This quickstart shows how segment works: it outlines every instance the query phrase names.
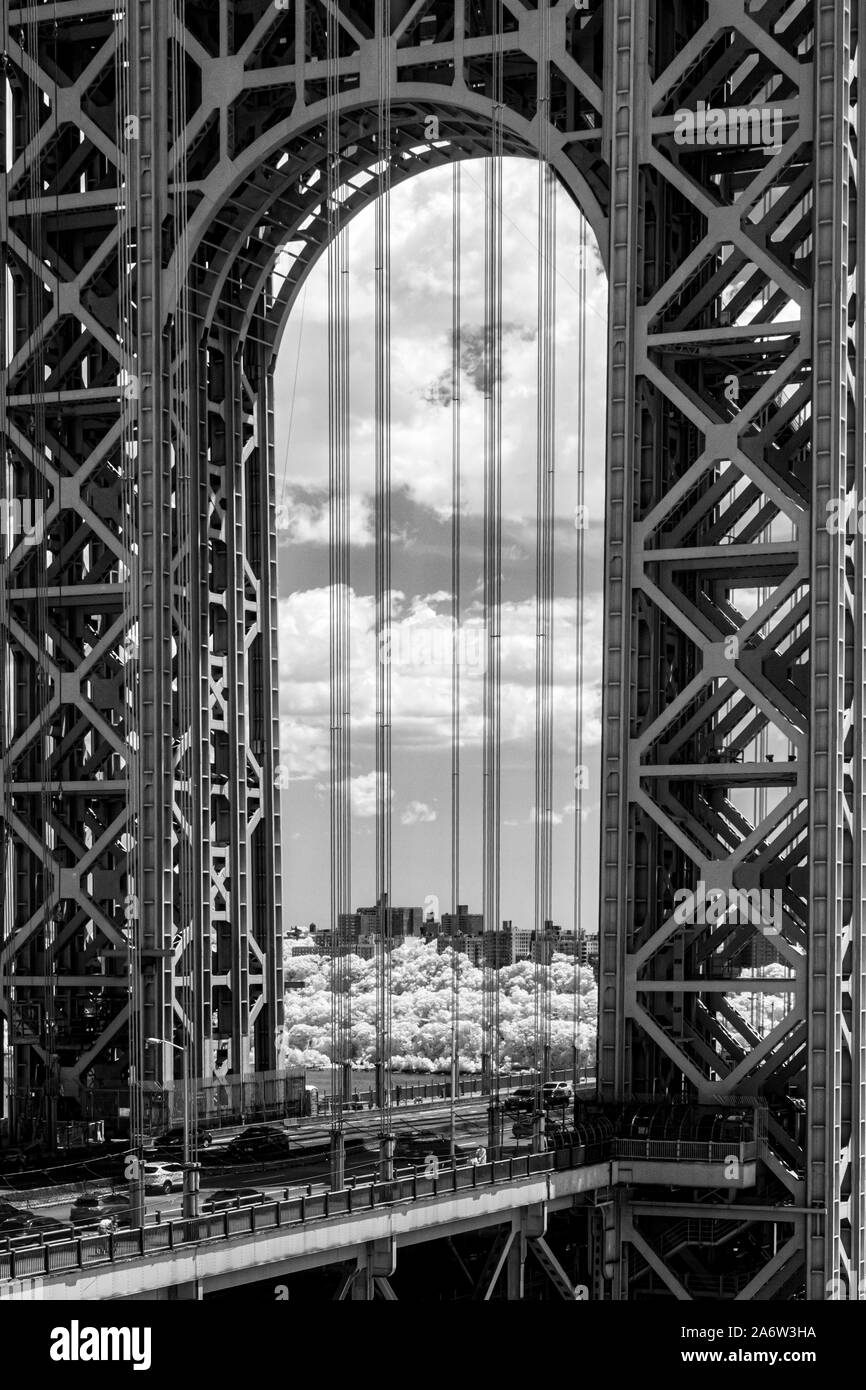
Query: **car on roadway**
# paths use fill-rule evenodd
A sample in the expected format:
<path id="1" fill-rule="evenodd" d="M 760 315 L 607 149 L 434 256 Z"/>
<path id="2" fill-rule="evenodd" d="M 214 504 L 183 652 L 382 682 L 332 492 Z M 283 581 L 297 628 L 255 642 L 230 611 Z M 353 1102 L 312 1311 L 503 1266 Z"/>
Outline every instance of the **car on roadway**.
<path id="1" fill-rule="evenodd" d="M 430 1155 L 442 1160 L 450 1160 L 451 1154 L 450 1139 L 442 1133 L 416 1131 L 397 1134 L 394 1151 L 394 1157 L 396 1161 L 402 1160 L 414 1163 L 423 1163 Z M 465 1149 L 456 1144 L 453 1156 L 458 1160 L 467 1156 Z"/>
<path id="2" fill-rule="evenodd" d="M 203 1214 L 215 1214 L 235 1208 L 256 1205 L 266 1200 L 265 1194 L 257 1189 L 246 1187 L 241 1187 L 234 1189 L 219 1189 L 212 1192 L 199 1208 Z"/>
<path id="3" fill-rule="evenodd" d="M 118 1226 L 129 1226 L 132 1220 L 129 1195 L 120 1191 L 106 1194 L 86 1193 L 80 1194 L 73 1203 L 70 1209 L 70 1220 L 76 1227 L 102 1227 L 114 1229 Z"/>
<path id="4" fill-rule="evenodd" d="M 167 1195 L 175 1191 L 183 1191 L 184 1168 L 182 1164 L 169 1161 L 156 1161 L 143 1164 L 145 1190 L 151 1192 L 161 1192 Z"/>
<path id="5" fill-rule="evenodd" d="M 240 1163 L 245 1161 L 260 1162 L 288 1157 L 291 1150 L 291 1143 L 289 1137 L 281 1127 L 271 1126 L 254 1126 L 232 1139 L 226 1147 L 225 1152 L 230 1162 Z"/>
<path id="6" fill-rule="evenodd" d="M 566 1106 L 574 1100 L 574 1091 L 572 1083 L 564 1081 L 544 1083 L 542 1097 L 543 1103 L 546 1107 L 557 1106 Z"/>
<path id="7" fill-rule="evenodd" d="M 27 1208 L 17 1208 L 5 1202 L 0 1204 L 0 1236 L 12 1239 L 22 1236 L 33 1236 L 40 1239 L 63 1236 L 72 1232 L 72 1228 L 69 1223 Z"/>
<path id="8" fill-rule="evenodd" d="M 254 1139 L 262 1137 L 269 1138 L 275 1135 L 285 1135 L 285 1131 L 284 1127 L 278 1124 L 255 1124 L 245 1128 L 237 1138 L 241 1140 Z"/>
<path id="9" fill-rule="evenodd" d="M 182 1150 L 184 1143 L 184 1128 L 182 1124 L 169 1127 L 162 1133 L 153 1139 L 153 1148 L 157 1150 Z M 202 1148 L 210 1147 L 214 1141 L 212 1131 L 200 1125 L 196 1132 L 198 1146 Z M 193 1132 L 191 1128 L 190 1137 L 192 1142 Z"/>
<path id="10" fill-rule="evenodd" d="M 562 1126 L 557 1122 L 546 1118 L 543 1113 L 539 1111 L 534 1114 L 521 1114 L 512 1128 L 512 1134 L 516 1139 L 530 1138 L 534 1135 L 536 1123 L 544 1122 L 543 1131 L 546 1135 L 551 1136 L 562 1131 Z"/>
<path id="11" fill-rule="evenodd" d="M 533 1089 L 528 1087 L 519 1087 L 507 1095 L 503 1103 L 503 1109 L 507 1112 L 520 1112 L 533 1109 L 535 1102 L 535 1093 Z"/>

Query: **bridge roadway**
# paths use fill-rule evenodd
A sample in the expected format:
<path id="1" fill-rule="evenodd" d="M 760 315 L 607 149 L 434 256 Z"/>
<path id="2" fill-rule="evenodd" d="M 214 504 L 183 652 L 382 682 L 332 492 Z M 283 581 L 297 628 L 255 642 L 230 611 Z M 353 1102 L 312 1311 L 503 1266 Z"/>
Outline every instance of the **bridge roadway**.
<path id="1" fill-rule="evenodd" d="M 671 1185 L 696 1188 L 749 1188 L 755 1184 L 759 1143 L 642 1143 L 613 1139 L 589 1146 L 514 1157 L 487 1164 L 447 1167 L 435 1179 L 416 1175 L 389 1183 L 375 1182 L 342 1191 L 267 1201 L 193 1219 L 171 1221 L 133 1231 L 79 1237 L 0 1254 L 0 1300 L 52 1300 L 195 1299 L 270 1277 L 276 1283 L 294 1273 L 326 1265 L 347 1264 L 346 1290 L 354 1297 L 372 1297 L 375 1285 L 386 1299 L 395 1297 L 389 1283 L 399 1248 L 496 1226 L 511 1228 L 503 1250 L 524 1251 L 529 1238 L 541 1249 L 550 1274 L 564 1298 L 576 1294 L 543 1238 L 548 1212 L 562 1210 L 587 1194 L 611 1192 L 619 1185 Z M 737 1157 L 736 1176 L 731 1177 L 731 1157 Z"/>

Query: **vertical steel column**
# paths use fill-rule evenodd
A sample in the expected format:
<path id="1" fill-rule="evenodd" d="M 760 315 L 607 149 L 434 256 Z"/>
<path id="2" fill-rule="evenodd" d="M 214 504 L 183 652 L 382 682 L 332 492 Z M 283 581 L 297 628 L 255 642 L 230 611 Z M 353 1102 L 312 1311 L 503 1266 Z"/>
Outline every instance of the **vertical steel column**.
<path id="1" fill-rule="evenodd" d="M 137 197 L 138 259 L 138 368 L 140 383 L 138 476 L 139 491 L 140 639 L 140 776 L 139 839 L 143 1035 L 170 1039 L 172 1035 L 172 969 L 170 953 L 173 930 L 172 816 L 172 630 L 169 581 L 171 534 L 171 468 L 168 418 L 168 386 L 162 286 L 162 230 L 167 204 L 168 115 L 166 6 L 154 0 L 131 0 L 131 62 L 138 85 L 139 115 L 139 167 Z M 161 1049 L 150 1049 L 155 1060 Z"/>
<path id="2" fill-rule="evenodd" d="M 280 745 L 278 638 L 278 593 L 274 411 L 274 360 L 268 349 L 259 346 L 256 366 L 258 421 L 258 455 L 247 481 L 247 492 L 253 508 L 250 521 L 251 562 L 256 576 L 258 633 L 250 645 L 251 761 L 260 782 L 259 820 L 251 832 L 250 854 L 253 883 L 251 934 L 261 956 L 262 1000 L 252 1024 L 257 1068 L 276 1068 L 278 1036 L 283 1024 L 283 971 L 281 809 L 275 775 Z"/>
<path id="3" fill-rule="evenodd" d="M 849 976 L 850 996 L 851 1101 L 850 1208 L 850 1281 L 859 1293 L 866 1291 L 866 935 L 862 906 L 866 901 L 866 708 L 866 646 L 861 636 L 854 649 L 853 792 L 853 866 L 851 904 L 851 963 Z M 852 450 L 856 491 L 861 501 L 866 499 L 866 96 L 866 0 L 857 0 L 857 38 L 856 51 L 858 100 L 856 110 L 857 149 L 856 258 L 856 318 L 853 326 L 856 351 L 856 375 L 854 397 L 855 431 Z M 852 593 L 856 636 L 862 631 L 856 615 L 866 624 L 866 526 L 859 526 L 854 543 L 855 560 Z"/>
<path id="4" fill-rule="evenodd" d="M 229 331 L 221 334 L 221 348 L 225 364 L 227 422 L 224 501 L 227 578 L 226 590 L 228 651 L 225 659 L 228 748 L 230 776 L 226 792 L 228 815 L 227 855 L 229 916 L 232 946 L 231 999 L 231 1072 L 243 1075 L 249 1070 L 249 910 L 247 886 L 247 770 L 246 766 L 247 710 L 245 641 L 245 558 L 245 465 L 251 427 L 255 429 L 255 404 L 244 376 L 242 350 Z"/>
<path id="5" fill-rule="evenodd" d="M 639 236 L 639 141 L 647 126 L 646 85 L 648 75 L 637 59 L 646 49 L 646 0 L 612 0 L 606 50 L 605 87 L 611 183 L 609 274 L 607 473 L 605 568 L 605 611 L 606 633 L 603 667 L 604 706 L 602 719 L 601 862 L 598 1051 L 598 1078 L 601 1097 L 620 1100 L 628 1087 L 629 1070 L 625 1005 L 625 962 L 633 850 L 629 817 L 629 745 L 632 696 L 632 548 L 635 439 L 634 356 L 637 308 L 637 260 Z"/>
<path id="6" fill-rule="evenodd" d="M 851 0 L 815 0 L 815 201 L 814 224 L 812 549 L 810 829 L 810 889 L 807 1204 L 826 1211 L 826 1220 L 813 1221 L 807 1249 L 807 1297 L 826 1298 L 831 1279 L 849 1276 L 850 1222 L 847 1200 L 851 1137 L 849 1049 L 850 995 L 842 980 L 850 966 L 852 871 L 851 809 L 846 792 L 846 747 L 852 710 L 850 642 L 862 645 L 864 612 L 851 614 L 846 567 L 846 526 L 830 528 L 831 503 L 863 488 L 864 479 L 851 477 L 849 458 L 848 311 L 849 239 Z M 853 907 L 858 931 L 862 903 Z"/>

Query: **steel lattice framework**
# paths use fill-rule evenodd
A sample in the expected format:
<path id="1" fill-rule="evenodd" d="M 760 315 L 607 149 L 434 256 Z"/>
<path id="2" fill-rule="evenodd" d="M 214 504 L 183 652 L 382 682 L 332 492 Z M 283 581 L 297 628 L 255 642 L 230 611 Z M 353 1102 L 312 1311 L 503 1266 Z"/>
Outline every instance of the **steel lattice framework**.
<path id="1" fill-rule="evenodd" d="M 551 6 L 550 162 L 591 223 L 606 259 L 610 289 L 599 1083 L 602 1099 L 757 1097 L 768 1104 L 766 1157 L 748 1207 L 701 1202 L 701 1232 L 689 1234 L 695 1202 L 660 1191 L 597 1202 L 597 1291 L 624 1298 L 652 1283 L 683 1297 L 682 1261 L 703 1260 L 712 1286 L 715 1252 L 736 1237 L 750 1272 L 716 1280 L 721 1296 L 824 1298 L 830 1279 L 864 1279 L 865 1190 L 863 652 L 866 569 L 863 537 L 824 524 L 835 499 L 866 496 L 866 390 L 863 174 L 866 113 L 856 102 L 865 0 L 560 0 Z M 4 258 L 2 372 L 3 498 L 37 497 L 44 505 L 43 536 L 5 539 L 0 590 L 5 692 L 2 749 L 5 926 L 0 959 L 0 1005 L 14 1043 L 16 1104 L 55 1116 L 60 1093 L 120 1096 L 128 1074 L 130 1008 L 147 1035 L 191 1046 L 200 1072 L 272 1068 L 281 1009 L 275 521 L 272 372 L 287 311 L 327 236 L 326 25 L 338 22 L 345 207 L 357 212 L 375 195 L 378 7 L 372 0 L 52 0 L 20 6 L 1 0 L 6 88 L 0 218 Z M 468 0 L 391 0 L 392 181 L 489 149 L 494 7 Z M 680 923 L 674 894 L 699 882 L 720 890 L 759 888 L 781 894 L 781 926 L 771 945 L 789 1003 L 765 1037 L 731 1006 L 732 979 L 754 962 L 754 925 Z M 539 148 L 539 16 L 533 0 L 506 0 L 504 151 L 532 156 Z M 751 109 L 779 121 L 779 143 L 678 139 L 678 113 Z M 156 1086 L 172 1067 L 170 1048 L 143 1053 L 145 1084 Z M 142 994 L 130 1001 L 130 940 L 141 957 Z M 191 502 L 181 530 L 176 502 L 183 488 Z M 195 698 L 182 699 L 186 660 Z"/>

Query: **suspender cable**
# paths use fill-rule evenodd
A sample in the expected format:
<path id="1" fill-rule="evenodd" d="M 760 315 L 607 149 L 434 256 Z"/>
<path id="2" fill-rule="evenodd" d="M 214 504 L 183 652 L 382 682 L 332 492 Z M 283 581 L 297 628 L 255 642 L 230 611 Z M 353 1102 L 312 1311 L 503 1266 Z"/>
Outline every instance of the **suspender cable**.
<path id="1" fill-rule="evenodd" d="M 584 735 L 583 722 L 584 652 L 585 534 L 586 409 L 587 343 L 587 278 L 588 230 L 586 221 L 582 218 L 579 239 L 577 362 L 578 416 L 577 443 L 577 483 L 575 517 L 576 552 L 575 603 L 575 640 L 574 813 L 574 995 L 572 1051 L 573 1084 L 576 1093 L 580 1078 L 580 1039 L 582 1000 L 582 952 L 584 948 L 581 887 L 583 843 Z"/>
<path id="2" fill-rule="evenodd" d="M 535 1144 L 542 1148 L 544 1084 L 549 1078 L 551 1021 L 551 957 L 553 742 L 553 657 L 555 418 L 555 178 L 549 163 L 550 10 L 543 2 L 539 10 L 538 114 L 539 120 L 538 198 L 537 325 L 536 614 L 534 891 L 535 903 L 534 1034 Z"/>
<path id="3" fill-rule="evenodd" d="M 391 1062 L 391 956 L 393 943 L 391 906 L 392 850 L 391 800 L 391 666 L 385 654 L 390 653 L 391 613 L 390 265 L 391 113 L 391 0 L 376 0 L 376 21 L 378 37 L 378 145 L 375 238 L 375 585 L 377 655 L 376 680 L 376 895 L 378 921 L 377 944 L 377 998 L 376 1095 L 381 1114 L 380 1167 L 383 1178 L 390 1176 L 392 1167 Z"/>
<path id="4" fill-rule="evenodd" d="M 459 1088 L 460 957 L 455 937 L 459 914 L 460 880 L 460 784 L 461 682 L 460 646 L 461 620 L 461 435 L 460 431 L 461 347 L 461 174 L 459 162 L 455 162 L 452 171 L 452 321 L 451 330 L 452 352 L 451 408 L 452 440 L 452 532 L 451 536 L 452 634 L 451 737 L 451 901 L 452 923 L 451 955 L 451 1070 L 450 1144 L 452 1160 L 456 1154 L 456 1104 Z"/>
<path id="5" fill-rule="evenodd" d="M 494 0 L 492 154 L 485 164 L 485 239 L 484 272 L 485 323 L 484 496 L 484 572 L 483 583 L 486 641 L 486 658 L 483 695 L 484 717 L 482 843 L 483 875 L 483 930 L 482 1089 L 489 1097 L 488 1146 L 494 1153 L 500 1144 L 499 1073 L 499 1039 L 500 1029 L 498 947 L 500 939 L 501 721 L 501 592 L 502 276 L 503 51 L 503 0 Z"/>
<path id="6" fill-rule="evenodd" d="M 350 942 L 348 927 L 351 896 L 351 734 L 349 522 L 350 518 L 348 229 L 344 226 L 338 78 L 339 27 L 329 14 L 327 22 L 327 176 L 328 274 L 329 494 L 330 872 L 331 978 L 331 1184 L 337 1190 L 345 1183 L 344 1111 L 349 1091 L 351 1027 L 351 979 L 348 965 Z"/>

